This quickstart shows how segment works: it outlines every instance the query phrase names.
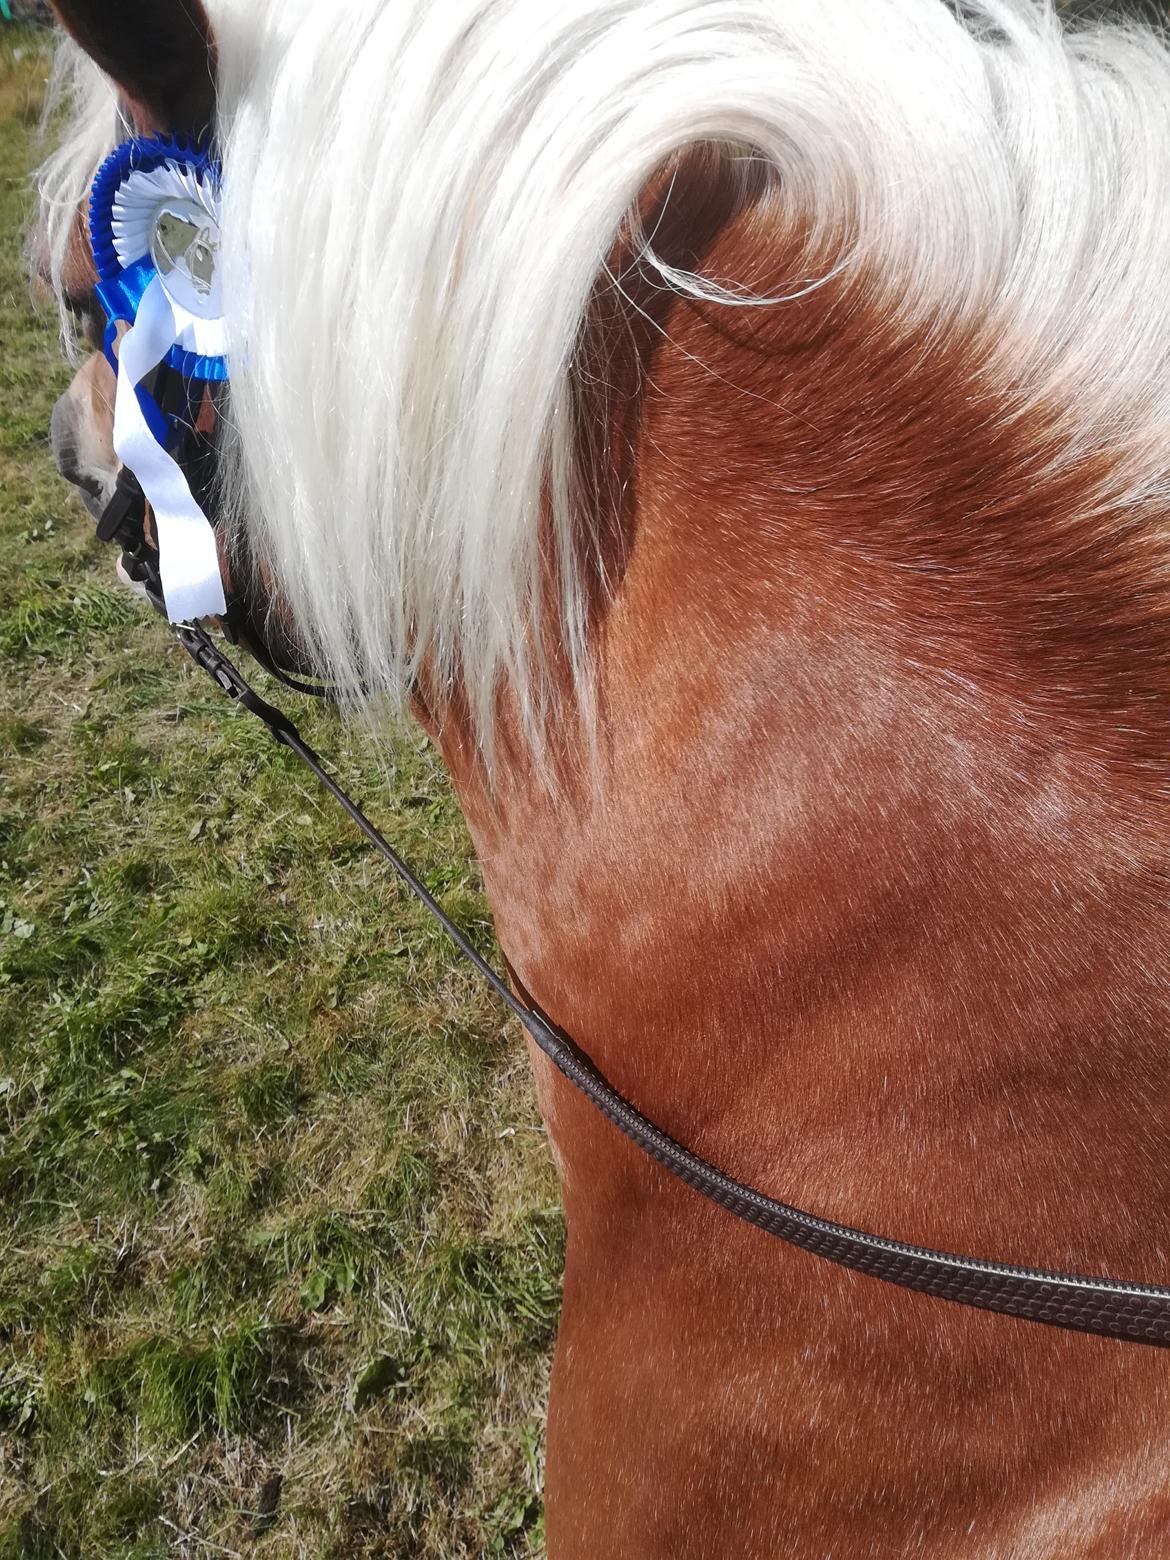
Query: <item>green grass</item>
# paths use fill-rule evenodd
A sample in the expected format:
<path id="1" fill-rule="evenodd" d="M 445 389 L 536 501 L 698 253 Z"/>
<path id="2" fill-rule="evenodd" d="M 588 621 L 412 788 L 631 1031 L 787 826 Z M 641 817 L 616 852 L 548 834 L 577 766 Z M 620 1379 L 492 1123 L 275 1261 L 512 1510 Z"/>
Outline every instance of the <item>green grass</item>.
<path id="1" fill-rule="evenodd" d="M 558 1309 L 563 1230 L 520 1037 L 337 810 L 247 716 L 227 705 L 113 579 L 112 558 L 51 468 L 46 434 L 53 399 L 66 382 L 51 311 L 34 312 L 19 252 L 46 56 L 31 32 L 0 29 L 0 975 L 0 1557 L 311 1556 L 533 1556 L 542 1553 L 539 1492 L 547 1363 Z M 461 822 L 435 755 L 417 732 L 396 737 L 392 787 L 372 748 L 327 712 L 293 701 L 295 717 L 475 938 L 490 947 L 489 918 Z"/>

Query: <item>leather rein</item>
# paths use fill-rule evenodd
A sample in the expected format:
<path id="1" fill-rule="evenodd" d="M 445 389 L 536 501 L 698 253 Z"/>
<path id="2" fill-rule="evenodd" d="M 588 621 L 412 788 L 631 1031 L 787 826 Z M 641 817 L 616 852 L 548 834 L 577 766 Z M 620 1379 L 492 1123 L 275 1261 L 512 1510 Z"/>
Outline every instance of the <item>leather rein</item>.
<path id="1" fill-rule="evenodd" d="M 175 629 L 181 645 L 222 690 L 261 721 L 275 742 L 294 752 L 333 797 L 559 1071 L 628 1138 L 669 1173 L 735 1216 L 790 1244 L 836 1264 L 920 1293 L 1009 1316 L 1102 1336 L 1162 1346 L 1170 1345 L 1170 1290 L 1136 1283 L 1011 1266 L 911 1245 L 824 1219 L 767 1195 L 726 1174 L 678 1142 L 648 1118 L 607 1080 L 588 1055 L 535 1005 L 522 1001 L 458 928 L 413 871 L 329 772 L 286 714 L 259 697 L 200 627 L 185 625 Z"/>

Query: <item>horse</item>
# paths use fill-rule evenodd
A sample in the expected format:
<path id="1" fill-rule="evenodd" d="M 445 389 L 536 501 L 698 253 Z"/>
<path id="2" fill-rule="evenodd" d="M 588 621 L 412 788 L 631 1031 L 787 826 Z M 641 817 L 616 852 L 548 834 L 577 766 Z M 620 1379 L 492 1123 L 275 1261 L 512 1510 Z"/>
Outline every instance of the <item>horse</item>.
<path id="1" fill-rule="evenodd" d="M 471 832 L 514 987 L 584 1045 L 618 1086 L 671 1134 L 745 1182 L 861 1229 L 990 1260 L 1168 1282 L 1167 1032 L 1170 1015 L 1170 288 L 1170 51 L 1138 26 L 1067 24 L 1045 0 L 448 0 L 353 0 L 341 11 L 300 0 L 55 0 L 74 40 L 75 119 L 42 175 L 41 263 L 63 299 L 89 309 L 94 272 L 77 212 L 98 160 L 127 130 L 214 134 L 223 164 L 223 273 L 233 372 L 223 460 L 223 553 L 229 570 L 248 557 L 280 623 L 352 706 L 388 699 L 410 710 L 439 744 Z M 844 1270 L 766 1236 L 694 1194 L 627 1142 L 534 1051 L 536 1086 L 563 1192 L 569 1244 L 547 1422 L 546 1519 L 550 1560 L 1118 1557 L 1170 1553 L 1170 1380 L 1158 1349 L 974 1311 Z M 54 416 L 59 463 L 98 503 L 116 481 L 101 360 L 90 360 Z"/>

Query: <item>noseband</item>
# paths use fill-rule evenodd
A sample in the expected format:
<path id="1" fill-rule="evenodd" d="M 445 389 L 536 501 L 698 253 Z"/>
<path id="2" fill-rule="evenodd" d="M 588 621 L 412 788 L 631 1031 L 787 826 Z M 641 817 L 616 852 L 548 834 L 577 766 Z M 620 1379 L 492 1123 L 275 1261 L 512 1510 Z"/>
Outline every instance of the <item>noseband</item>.
<path id="1" fill-rule="evenodd" d="M 1012 1317 L 1113 1338 L 1164 1346 L 1170 1344 L 1170 1290 L 1134 1283 L 1012 1266 L 907 1244 L 818 1217 L 735 1180 L 673 1139 L 608 1082 L 586 1053 L 532 1002 L 522 1000 L 469 942 L 414 873 L 326 769 L 286 715 L 259 697 L 200 627 L 185 622 L 175 628 L 181 645 L 219 687 L 263 722 L 273 739 L 296 754 L 332 795 L 553 1064 L 584 1096 L 636 1145 L 672 1175 L 735 1216 L 788 1243 L 835 1264 L 919 1293 Z M 162 362 L 145 388 L 166 424 L 168 452 L 216 533 L 222 529 L 215 511 L 216 432 L 227 384 L 189 376 L 180 364 Z M 141 486 L 124 465 L 112 498 L 98 523 L 98 537 L 122 547 L 124 571 L 165 611 L 157 536 Z M 244 646 L 274 677 L 300 692 L 328 698 L 328 688 L 304 681 L 288 666 L 289 648 L 275 645 L 253 570 L 244 567 L 242 587 L 234 564 L 235 581 L 224 581 L 226 609 L 217 619 L 228 640 Z"/>

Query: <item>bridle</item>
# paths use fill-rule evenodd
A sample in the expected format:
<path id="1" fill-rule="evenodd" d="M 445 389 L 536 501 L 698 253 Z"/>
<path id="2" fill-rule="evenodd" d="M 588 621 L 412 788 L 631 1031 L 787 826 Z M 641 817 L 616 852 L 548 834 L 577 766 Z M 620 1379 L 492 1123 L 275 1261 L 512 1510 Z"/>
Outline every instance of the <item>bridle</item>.
<path id="1" fill-rule="evenodd" d="M 150 382 L 152 395 L 179 433 L 174 456 L 208 514 L 215 513 L 218 490 L 216 477 L 217 435 L 227 388 L 189 382 L 173 368 L 163 364 Z M 143 590 L 155 610 L 165 616 L 158 552 L 152 537 L 145 496 L 134 474 L 122 465 L 112 494 L 96 523 L 97 539 L 120 546 L 123 570 L 129 580 Z M 274 643 L 252 571 L 237 564 L 231 580 L 225 579 L 226 612 L 217 621 L 228 642 L 246 649 L 265 671 L 296 693 L 323 699 L 331 697 L 328 685 L 299 676 L 301 668 L 288 666 L 289 645 Z"/>
<path id="2" fill-rule="evenodd" d="M 629 1139 L 677 1179 L 737 1217 L 815 1256 L 906 1289 L 995 1313 L 1117 1339 L 1170 1346 L 1170 1288 L 1014 1266 L 911 1245 L 823 1219 L 737 1181 L 674 1140 L 609 1083 L 587 1054 L 530 1000 L 522 1000 L 469 942 L 402 858 L 331 775 L 285 713 L 259 697 L 201 627 L 187 623 L 175 628 L 180 644 L 221 690 L 261 720 L 275 741 L 295 753 L 336 800 L 558 1070 Z M 227 388 L 188 380 L 176 368 L 162 365 L 150 389 L 174 431 L 172 455 L 211 518 L 215 519 L 217 432 Z M 124 466 L 112 497 L 97 524 L 98 537 L 121 546 L 124 571 L 161 611 L 163 600 L 158 557 L 142 489 Z M 288 647 L 275 644 L 267 628 L 271 622 L 250 569 L 243 578 L 225 582 L 227 609 L 218 622 L 226 637 L 249 651 L 269 673 L 298 692 L 328 698 L 328 687 L 302 678 L 300 665 L 290 668 Z"/>

